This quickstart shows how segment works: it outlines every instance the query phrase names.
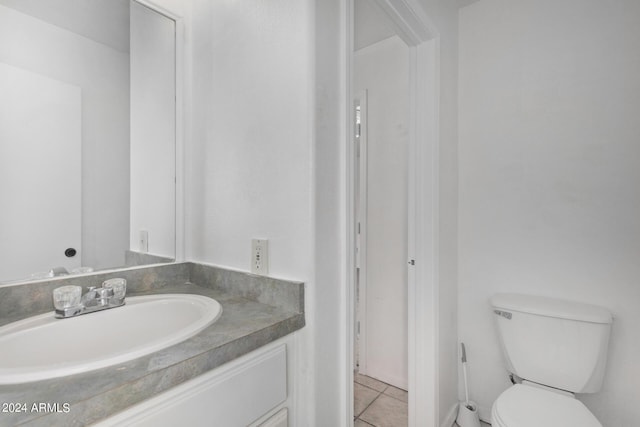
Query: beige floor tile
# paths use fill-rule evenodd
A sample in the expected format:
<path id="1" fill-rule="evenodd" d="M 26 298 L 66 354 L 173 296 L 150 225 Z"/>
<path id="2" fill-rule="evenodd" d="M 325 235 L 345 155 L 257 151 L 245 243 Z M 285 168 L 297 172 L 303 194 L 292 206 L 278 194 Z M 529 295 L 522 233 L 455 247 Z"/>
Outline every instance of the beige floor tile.
<path id="1" fill-rule="evenodd" d="M 377 391 L 354 382 L 354 415 L 357 417 L 373 402 L 380 393 Z"/>
<path id="2" fill-rule="evenodd" d="M 368 387 L 375 390 L 380 391 L 384 391 L 388 386 L 387 384 L 370 377 L 359 374 L 355 374 L 355 382 Z"/>
<path id="3" fill-rule="evenodd" d="M 395 398 L 404 402 L 408 402 L 408 392 L 406 391 L 393 386 L 389 386 L 384 390 L 384 394 Z"/>
<path id="4" fill-rule="evenodd" d="M 403 427 L 408 425 L 408 415 L 407 404 L 394 398 L 382 394 L 364 411 L 360 417 L 362 420 L 378 427 Z"/>
<path id="5" fill-rule="evenodd" d="M 371 424 L 365 422 L 359 419 L 356 419 L 354 422 L 354 427 L 371 427 Z"/>
<path id="6" fill-rule="evenodd" d="M 491 427 L 491 424 L 481 421 L 481 427 Z M 453 427 L 459 427 L 457 423 L 456 424 L 455 422 Z"/>

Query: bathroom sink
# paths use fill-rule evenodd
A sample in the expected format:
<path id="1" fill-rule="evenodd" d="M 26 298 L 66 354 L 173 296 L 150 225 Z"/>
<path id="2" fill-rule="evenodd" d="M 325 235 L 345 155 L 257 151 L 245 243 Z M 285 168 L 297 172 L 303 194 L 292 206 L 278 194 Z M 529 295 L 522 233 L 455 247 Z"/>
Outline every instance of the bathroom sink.
<path id="1" fill-rule="evenodd" d="M 0 384 L 17 384 L 65 376 L 116 365 L 179 343 L 196 334 L 217 320 L 223 310 L 216 300 L 204 296 L 187 294 L 161 294 L 126 298 L 125 306 L 66 319 L 56 319 L 53 312 L 32 317 L 0 327 Z"/>

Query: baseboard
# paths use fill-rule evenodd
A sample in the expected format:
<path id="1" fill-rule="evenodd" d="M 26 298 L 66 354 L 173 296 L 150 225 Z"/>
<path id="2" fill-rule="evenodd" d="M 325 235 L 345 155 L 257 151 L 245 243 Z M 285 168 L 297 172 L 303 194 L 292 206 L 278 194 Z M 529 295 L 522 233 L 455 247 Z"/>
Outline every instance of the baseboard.
<path id="1" fill-rule="evenodd" d="M 440 426 L 441 427 L 452 427 L 456 419 L 458 407 L 458 403 L 455 403 L 448 412 L 446 416 L 443 420 Z"/>
<path id="2" fill-rule="evenodd" d="M 362 374 L 370 377 L 403 390 L 408 390 L 408 382 L 407 378 L 402 378 L 390 375 L 384 372 L 378 372 L 374 369 L 368 369 L 366 373 L 361 372 Z"/>
<path id="3" fill-rule="evenodd" d="M 479 405 L 478 404 L 479 417 L 481 421 L 490 424 L 491 418 L 491 406 L 487 407 Z"/>

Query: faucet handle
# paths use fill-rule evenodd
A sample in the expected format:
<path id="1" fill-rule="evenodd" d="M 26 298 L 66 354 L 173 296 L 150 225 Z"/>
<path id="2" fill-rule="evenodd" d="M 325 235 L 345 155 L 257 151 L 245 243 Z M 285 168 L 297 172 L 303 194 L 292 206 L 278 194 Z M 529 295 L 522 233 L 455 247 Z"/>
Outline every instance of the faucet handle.
<path id="1" fill-rule="evenodd" d="M 54 307 L 58 310 L 63 310 L 80 305 L 82 288 L 78 286 L 69 285 L 56 288 L 53 291 L 53 297 Z"/>
<path id="2" fill-rule="evenodd" d="M 103 282 L 102 287 L 108 289 L 112 289 L 113 295 L 116 299 L 124 299 L 126 294 L 126 279 L 122 278 L 113 278 L 115 279 L 110 279 Z"/>

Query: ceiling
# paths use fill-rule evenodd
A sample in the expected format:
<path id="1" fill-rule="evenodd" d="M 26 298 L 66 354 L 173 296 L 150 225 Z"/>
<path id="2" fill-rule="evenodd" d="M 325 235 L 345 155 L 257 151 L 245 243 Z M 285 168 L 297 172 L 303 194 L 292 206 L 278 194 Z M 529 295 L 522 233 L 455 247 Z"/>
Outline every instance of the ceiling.
<path id="1" fill-rule="evenodd" d="M 129 52 L 129 0 L 0 0 L 0 4 L 54 25 L 111 47 L 122 52 Z"/>
<path id="2" fill-rule="evenodd" d="M 459 8 L 461 8 L 469 5 L 479 1 L 480 0 L 456 0 Z"/>
<path id="3" fill-rule="evenodd" d="M 388 38 L 396 34 L 395 30 L 389 19 L 386 15 L 373 0 L 355 0 L 355 18 L 354 41 L 354 49 L 358 50 L 371 45 Z"/>
<path id="4" fill-rule="evenodd" d="M 129 0 L 0 0 L 0 4 L 11 8 L 111 47 L 119 51 L 129 52 Z M 374 0 L 355 0 L 355 18 L 354 45 L 356 50 L 369 46 L 397 34 L 386 15 L 379 7 Z M 459 7 L 467 6 L 480 0 L 450 0 L 457 1 Z"/>

